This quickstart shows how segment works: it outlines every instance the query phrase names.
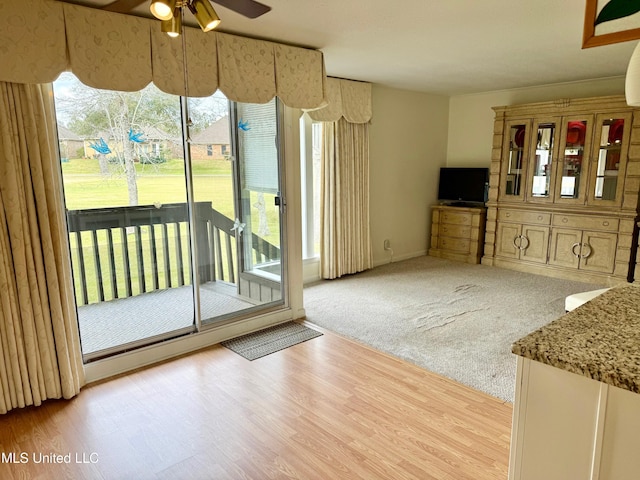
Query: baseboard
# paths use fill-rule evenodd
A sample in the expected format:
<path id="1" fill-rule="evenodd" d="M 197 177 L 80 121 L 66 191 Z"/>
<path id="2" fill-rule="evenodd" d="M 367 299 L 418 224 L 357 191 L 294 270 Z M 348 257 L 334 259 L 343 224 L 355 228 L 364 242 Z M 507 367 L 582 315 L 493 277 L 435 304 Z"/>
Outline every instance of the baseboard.
<path id="1" fill-rule="evenodd" d="M 320 261 L 319 257 L 312 258 L 303 260 L 303 283 L 304 285 L 312 283 L 321 280 L 320 271 Z"/>
<path id="2" fill-rule="evenodd" d="M 425 249 L 420 251 L 414 252 L 398 255 L 393 255 L 389 254 L 386 258 L 374 259 L 373 263 L 373 267 L 375 267 L 391 263 L 393 263 L 413 258 L 422 256 L 426 256 L 427 252 Z"/>
<path id="3" fill-rule="evenodd" d="M 304 260 L 303 265 L 304 272 L 303 277 L 303 283 L 306 285 L 322 280 L 320 273 L 320 264 L 319 259 L 315 258 L 313 259 Z M 388 255 L 386 258 L 374 259 L 372 267 L 376 267 L 387 264 L 427 255 L 427 250 L 423 250 L 415 252 L 399 255 Z"/>

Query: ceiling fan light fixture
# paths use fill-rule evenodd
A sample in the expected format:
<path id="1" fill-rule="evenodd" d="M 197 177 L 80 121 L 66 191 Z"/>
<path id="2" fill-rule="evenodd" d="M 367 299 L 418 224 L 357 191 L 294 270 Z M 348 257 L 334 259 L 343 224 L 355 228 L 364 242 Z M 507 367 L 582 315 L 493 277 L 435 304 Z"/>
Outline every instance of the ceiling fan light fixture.
<path id="1" fill-rule="evenodd" d="M 205 32 L 212 30 L 220 24 L 220 19 L 214 9 L 209 0 L 193 0 L 187 5 L 195 17 L 202 30 Z"/>
<path id="2" fill-rule="evenodd" d="M 150 7 L 150 10 L 153 15 L 160 20 L 167 21 L 172 19 L 174 15 L 174 11 L 176 7 L 176 0 L 152 0 Z"/>
<path id="3" fill-rule="evenodd" d="M 182 11 L 180 7 L 176 7 L 173 12 L 172 18 L 168 20 L 163 20 L 161 23 L 161 31 L 165 33 L 169 36 L 173 38 L 178 37 L 182 32 Z"/>

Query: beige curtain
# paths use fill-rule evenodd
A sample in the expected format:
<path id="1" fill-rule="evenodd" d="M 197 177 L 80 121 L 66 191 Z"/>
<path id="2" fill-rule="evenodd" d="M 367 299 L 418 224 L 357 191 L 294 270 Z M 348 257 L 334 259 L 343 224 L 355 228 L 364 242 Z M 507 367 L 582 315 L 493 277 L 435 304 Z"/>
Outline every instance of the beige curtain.
<path id="1" fill-rule="evenodd" d="M 372 267 L 372 256 L 370 240 L 369 213 L 369 123 L 354 124 L 342 118 L 336 122 L 323 123 L 322 165 L 321 182 L 321 276 L 327 280 L 362 271 Z"/>
<path id="2" fill-rule="evenodd" d="M 77 394 L 84 382 L 79 336 L 73 299 L 71 272 L 64 219 L 52 90 L 51 85 L 31 85 L 0 82 L 0 236 L 0 413 L 5 413 L 13 408 L 36 405 L 49 398 L 70 398 Z"/>
<path id="3" fill-rule="evenodd" d="M 307 110 L 309 117 L 313 120 L 319 122 L 336 122 L 343 116 L 348 122 L 355 123 L 368 123 L 372 118 L 372 85 L 367 82 L 357 81 L 327 77 L 326 82 L 326 88 L 325 105 L 320 108 Z"/>

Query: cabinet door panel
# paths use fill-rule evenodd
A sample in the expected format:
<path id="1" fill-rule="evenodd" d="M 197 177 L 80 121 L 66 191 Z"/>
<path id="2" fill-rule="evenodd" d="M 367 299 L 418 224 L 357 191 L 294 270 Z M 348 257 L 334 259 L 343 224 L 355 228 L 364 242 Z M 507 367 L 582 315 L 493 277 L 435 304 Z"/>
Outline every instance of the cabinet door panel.
<path id="1" fill-rule="evenodd" d="M 580 251 L 580 245 L 582 236 L 582 232 L 578 230 L 553 229 L 551 236 L 551 244 L 549 258 L 549 264 L 554 265 L 574 268 L 578 268 L 579 260 L 578 255 Z"/>
<path id="2" fill-rule="evenodd" d="M 496 242 L 497 246 L 495 254 L 498 256 L 519 259 L 520 250 L 516 246 L 514 242 L 521 232 L 521 226 L 517 224 L 503 223 L 498 223 Z"/>
<path id="3" fill-rule="evenodd" d="M 586 270 L 607 273 L 612 273 L 615 265 L 615 259 L 618 235 L 614 233 L 584 231 L 583 233 L 580 268 Z"/>
<path id="4" fill-rule="evenodd" d="M 549 242 L 549 227 L 522 225 L 522 235 L 526 238 L 527 242 L 526 248 L 521 253 L 520 258 L 523 260 L 531 261 L 539 263 L 546 263 L 547 261 L 548 246 Z"/>
<path id="5" fill-rule="evenodd" d="M 530 167 L 528 180 L 527 201 L 534 202 L 548 202 L 552 200 L 554 184 L 552 180 L 554 165 L 558 157 L 559 146 L 556 137 L 561 123 L 561 119 L 557 117 L 535 120 L 533 126 L 533 131 L 536 136 L 533 140 L 532 145 Z"/>
<path id="6" fill-rule="evenodd" d="M 555 203 L 581 204 L 585 203 L 589 162 L 593 133 L 593 115 L 588 115 L 583 117 L 565 117 L 561 134 L 560 161 L 557 162 L 555 175 L 556 179 Z"/>
<path id="7" fill-rule="evenodd" d="M 606 420 L 602 450 L 602 458 L 599 478 L 604 479 L 631 480 L 637 478 L 640 470 L 640 456 L 637 451 L 637 437 L 640 430 L 640 416 L 636 413 L 640 411 L 640 394 L 613 387 L 608 389 Z"/>
<path id="8" fill-rule="evenodd" d="M 590 474 L 598 408 L 599 382 L 538 362 L 525 359 L 530 365 L 526 398 L 519 407 L 520 415 L 526 415 L 522 435 L 522 443 L 515 448 L 520 455 L 520 469 L 514 477 L 523 480 L 580 480 L 593 478 Z M 600 477 L 601 480 L 612 479 L 616 477 Z"/>
<path id="9" fill-rule="evenodd" d="M 525 197 L 526 186 L 525 186 L 531 134 L 531 119 L 519 120 L 508 121 L 505 126 L 504 134 L 502 168 L 499 195 L 502 200 L 517 201 L 522 201 Z"/>
<path id="10" fill-rule="evenodd" d="M 596 133 L 592 155 L 592 159 L 589 177 L 589 187 L 588 204 L 596 206 L 620 206 L 622 201 L 627 154 L 632 121 L 631 112 L 621 114 L 599 114 L 596 118 Z"/>

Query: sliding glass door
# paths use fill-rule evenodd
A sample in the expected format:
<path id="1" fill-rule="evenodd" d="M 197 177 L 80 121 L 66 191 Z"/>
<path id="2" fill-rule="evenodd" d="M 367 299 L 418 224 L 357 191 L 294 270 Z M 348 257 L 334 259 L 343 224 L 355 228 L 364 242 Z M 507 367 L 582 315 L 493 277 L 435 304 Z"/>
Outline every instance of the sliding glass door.
<path id="1" fill-rule="evenodd" d="M 279 119 L 277 102 L 274 100 L 264 105 L 246 104 L 231 104 L 229 110 L 200 132 L 192 136 L 190 144 L 196 217 L 195 227 L 198 256 L 199 296 L 200 316 L 204 324 L 218 323 L 241 315 L 245 316 L 266 308 L 283 304 L 281 239 L 283 203 L 280 196 Z M 198 167 L 203 157 L 219 166 L 213 175 Z M 197 112 L 212 99 L 202 100 L 190 99 L 190 112 Z M 224 151 L 216 142 L 224 141 L 225 134 L 232 149 Z"/>
<path id="2" fill-rule="evenodd" d="M 162 93 L 152 85 L 139 92 L 130 93 L 98 90 L 84 86 L 70 74 L 63 74 L 54 85 L 62 168 L 76 298 L 83 353 L 86 359 L 104 356 L 127 348 L 194 331 L 194 305 L 191 285 L 190 232 L 188 216 L 184 155 L 180 147 L 181 127 L 179 98 Z"/>
<path id="3" fill-rule="evenodd" d="M 152 85 L 137 93 L 102 91 L 83 86 L 70 74 L 63 74 L 54 86 L 63 177 L 76 296 L 83 353 L 87 361 L 193 332 L 219 322 L 230 322 L 283 304 L 282 237 L 278 106 L 276 100 L 264 105 L 231 104 L 219 92 L 207 99 L 191 99 L 182 106 L 180 98 L 162 93 Z"/>

